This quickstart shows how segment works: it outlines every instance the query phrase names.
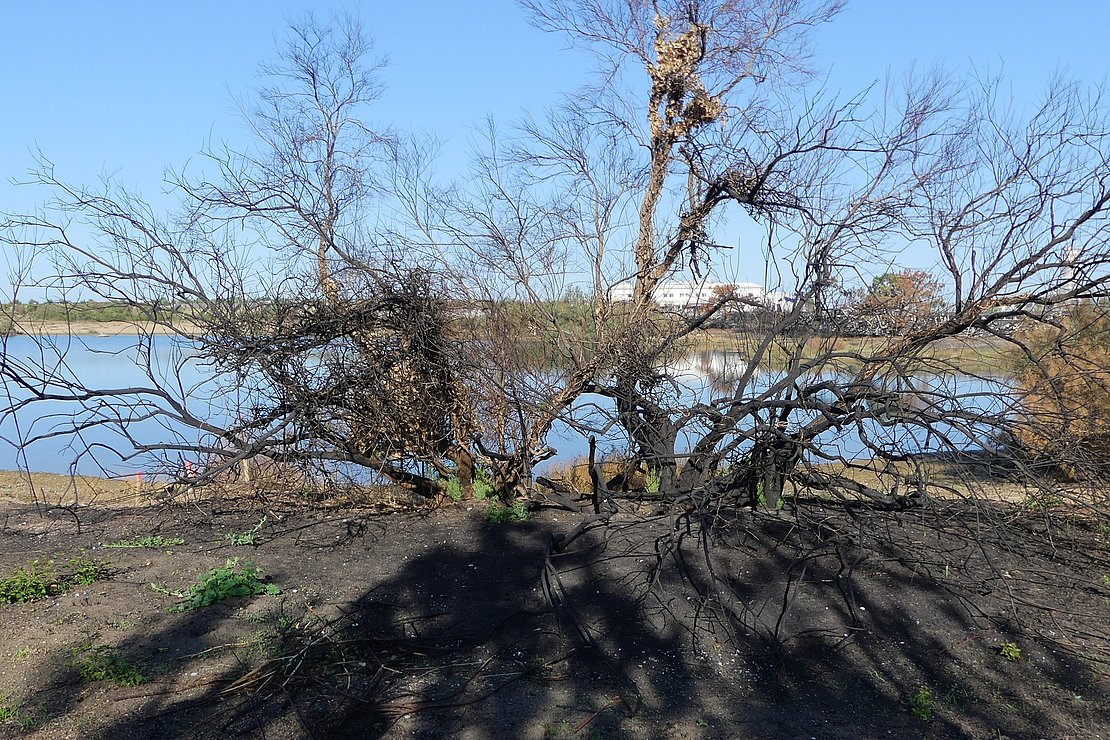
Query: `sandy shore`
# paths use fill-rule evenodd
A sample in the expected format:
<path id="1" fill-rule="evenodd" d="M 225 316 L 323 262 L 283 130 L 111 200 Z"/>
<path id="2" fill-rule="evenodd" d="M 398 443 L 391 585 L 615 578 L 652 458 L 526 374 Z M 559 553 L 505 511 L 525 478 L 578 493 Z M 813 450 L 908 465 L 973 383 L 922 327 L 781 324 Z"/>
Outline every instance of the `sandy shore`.
<path id="1" fill-rule="evenodd" d="M 12 333 L 31 336 L 75 335 L 82 336 L 123 336 L 143 334 L 167 335 L 179 333 L 189 335 L 196 333 L 196 326 L 186 325 L 171 328 L 165 325 L 148 322 L 108 321 L 92 321 L 70 322 L 57 321 L 55 322 L 25 322 L 14 328 Z"/>
<path id="2" fill-rule="evenodd" d="M 102 505 L 132 505 L 143 501 L 137 481 L 133 479 L 108 479 L 91 476 L 74 476 L 44 473 L 28 473 L 20 471 L 0 470 L 0 501 L 12 501 L 24 503 L 42 503 L 54 505 L 86 505 L 95 502 Z M 150 488 L 152 483 L 144 483 L 144 491 Z"/>

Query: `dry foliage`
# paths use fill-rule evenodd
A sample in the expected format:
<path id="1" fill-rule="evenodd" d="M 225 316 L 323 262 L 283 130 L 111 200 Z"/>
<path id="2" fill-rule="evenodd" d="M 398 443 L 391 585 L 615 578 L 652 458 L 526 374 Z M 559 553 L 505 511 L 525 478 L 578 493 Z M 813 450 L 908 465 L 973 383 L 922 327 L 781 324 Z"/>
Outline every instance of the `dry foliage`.
<path id="1" fill-rule="evenodd" d="M 1021 405 L 1014 432 L 1018 441 L 1034 459 L 1048 464 L 1071 479 L 1106 477 L 1110 468 L 1110 320 L 1104 308 L 1088 303 L 1067 306 L 1055 317 L 1047 317 L 1027 328 L 1020 335 L 1026 351 L 1019 358 L 1017 376 Z"/>

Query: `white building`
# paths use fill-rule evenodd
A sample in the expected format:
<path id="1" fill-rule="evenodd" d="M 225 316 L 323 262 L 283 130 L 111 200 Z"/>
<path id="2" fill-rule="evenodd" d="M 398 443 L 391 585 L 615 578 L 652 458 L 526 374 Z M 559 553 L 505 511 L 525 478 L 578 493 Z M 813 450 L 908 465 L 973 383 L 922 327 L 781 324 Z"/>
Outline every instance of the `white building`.
<path id="1" fill-rule="evenodd" d="M 763 303 L 767 296 L 763 287 L 753 283 L 742 282 L 738 283 L 678 281 L 663 281 L 657 285 L 654 296 L 656 304 L 663 308 L 675 310 L 692 310 L 704 305 L 710 304 L 726 292 L 730 292 L 742 298 L 747 298 Z M 610 289 L 610 301 L 615 302 L 631 301 L 633 293 L 633 281 L 627 281 Z"/>

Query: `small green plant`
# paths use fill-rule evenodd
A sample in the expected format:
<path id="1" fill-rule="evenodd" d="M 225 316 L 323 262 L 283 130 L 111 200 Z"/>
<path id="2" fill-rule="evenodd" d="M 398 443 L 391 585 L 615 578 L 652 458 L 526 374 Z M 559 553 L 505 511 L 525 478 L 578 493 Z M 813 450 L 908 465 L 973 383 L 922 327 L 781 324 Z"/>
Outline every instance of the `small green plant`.
<path id="1" fill-rule="evenodd" d="M 494 486 L 492 481 L 487 472 L 483 470 L 478 470 L 474 479 L 472 488 L 474 498 L 478 500 L 485 500 L 490 498 L 494 492 Z"/>
<path id="2" fill-rule="evenodd" d="M 444 480 L 444 486 L 446 493 L 453 501 L 458 502 L 463 499 L 463 488 L 460 480 L 457 476 L 453 476 Z"/>
<path id="3" fill-rule="evenodd" d="M 756 499 L 758 508 L 763 509 L 767 506 L 766 497 L 764 491 L 764 485 L 762 481 L 758 481 L 756 489 Z M 783 496 L 781 496 L 776 500 L 775 509 L 777 511 L 783 510 L 785 506 L 785 502 Z"/>
<path id="4" fill-rule="evenodd" d="M 240 569 L 237 558 L 227 559 L 225 566 L 210 570 L 186 591 L 176 593 L 151 583 L 154 590 L 183 599 L 182 603 L 170 609 L 179 612 L 199 609 L 231 597 L 262 595 L 277 595 L 281 593 L 280 588 L 273 584 L 267 584 L 260 579 L 261 572 L 253 562 L 247 561 Z"/>
<path id="5" fill-rule="evenodd" d="M 661 484 L 661 473 L 657 470 L 649 470 L 646 475 L 645 480 L 645 491 L 649 493 L 656 494 L 660 492 Z"/>
<path id="6" fill-rule="evenodd" d="M 1041 491 L 1039 492 L 1030 492 L 1022 502 L 1023 506 L 1029 509 L 1037 511 L 1049 511 L 1060 508 L 1064 504 L 1061 497 L 1050 492 Z"/>
<path id="7" fill-rule="evenodd" d="M 566 738 L 573 738 L 576 734 L 574 726 L 566 720 L 556 723 L 552 723 L 545 726 L 544 738 L 548 740 L 562 740 Z"/>
<path id="8" fill-rule="evenodd" d="M 93 645 L 87 643 L 74 649 L 70 665 L 77 669 L 82 679 L 87 682 L 109 681 L 120 686 L 134 687 L 144 683 L 146 679 L 137 667 L 121 656 L 107 645 Z"/>
<path id="9" fill-rule="evenodd" d="M 256 545 L 256 537 L 261 531 L 267 521 L 267 517 L 263 516 L 253 528 L 247 531 L 239 533 L 229 533 L 224 537 L 234 546 Z"/>
<path id="10" fill-rule="evenodd" d="M 73 572 L 69 579 L 75 584 L 82 586 L 87 586 L 104 579 L 107 575 L 106 569 L 104 563 L 99 563 L 83 558 L 78 557 L 67 561 Z"/>
<path id="11" fill-rule="evenodd" d="M 1000 647 L 998 651 L 1001 656 L 1007 660 L 1012 661 L 1019 661 L 1022 657 L 1022 650 L 1017 644 L 1010 642 L 1005 642 Z"/>
<path id="12" fill-rule="evenodd" d="M 104 545 L 107 548 L 138 548 L 157 549 L 181 545 L 185 544 L 185 540 L 181 538 L 167 538 L 160 535 L 148 535 L 143 537 L 126 540 L 122 540 Z"/>
<path id="13" fill-rule="evenodd" d="M 907 696 L 907 701 L 910 707 L 910 714 L 920 719 L 927 720 L 933 716 L 936 697 L 930 688 L 923 685 Z"/>
<path id="14" fill-rule="evenodd" d="M 57 583 L 50 563 L 41 563 L 36 560 L 19 568 L 9 577 L 0 579 L 0 603 L 23 603 L 45 598 L 49 595 L 62 591 Z"/>
<path id="15" fill-rule="evenodd" d="M 43 562 L 35 560 L 19 568 L 9 577 L 0 579 L 0 604 L 24 603 L 63 593 L 74 586 L 86 586 L 104 579 L 107 575 L 106 565 L 80 557 L 76 557 L 66 561 L 66 568 L 59 575 L 52 561 Z"/>
<path id="16" fill-rule="evenodd" d="M 38 718 L 33 715 L 26 713 L 21 703 L 17 701 L 13 701 L 9 695 L 0 695 L 0 722 L 5 722 L 14 720 L 22 730 L 26 731 L 35 727 L 38 723 Z"/>
<path id="17" fill-rule="evenodd" d="M 497 523 L 506 523 L 518 521 L 526 521 L 530 515 L 524 503 L 519 501 L 507 506 L 491 501 L 487 509 L 487 517 L 490 522 Z"/>

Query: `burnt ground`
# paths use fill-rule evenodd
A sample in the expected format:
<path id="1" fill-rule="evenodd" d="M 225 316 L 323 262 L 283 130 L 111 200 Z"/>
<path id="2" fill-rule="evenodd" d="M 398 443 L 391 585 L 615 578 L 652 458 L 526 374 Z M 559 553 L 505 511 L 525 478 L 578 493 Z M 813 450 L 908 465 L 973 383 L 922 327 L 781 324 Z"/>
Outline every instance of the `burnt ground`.
<path id="1" fill-rule="evenodd" d="M 591 529 L 560 553 L 550 544 L 588 515 L 544 508 L 526 522 L 490 523 L 480 502 L 423 510 L 213 500 L 171 505 L 101 506 L 54 508 L 11 502 L 0 507 L 0 576 L 34 560 L 62 563 L 77 556 L 106 564 L 105 579 L 35 602 L 0 607 L 0 735 L 52 738 L 252 737 L 583 738 L 1110 738 L 1107 626 L 1110 613 L 1110 530 L 1071 516 L 957 501 L 907 513 L 826 510 L 814 503 L 805 513 L 722 511 L 713 524 L 696 508 L 624 504 L 609 526 Z M 281 595 L 232 598 L 195 611 L 170 612 L 178 592 L 232 557 L 256 563 Z M 146 677 L 137 687 L 82 679 L 77 664 L 95 645 L 110 649 Z M 182 545 L 151 549 L 108 549 L 105 544 L 149 535 L 185 539 Z M 265 516 L 254 545 L 233 545 L 227 535 L 250 531 Z M 1021 652 L 1013 661 L 999 653 L 1008 642 Z"/>

